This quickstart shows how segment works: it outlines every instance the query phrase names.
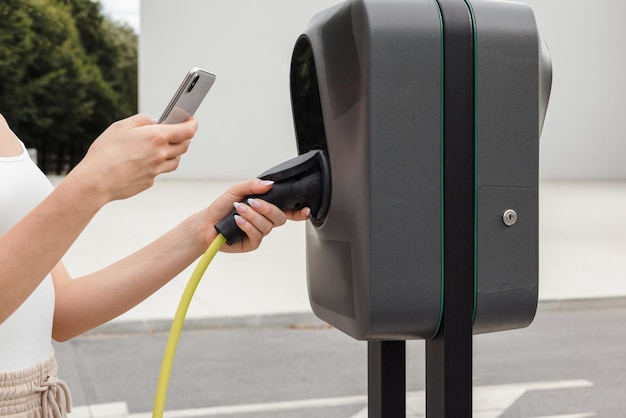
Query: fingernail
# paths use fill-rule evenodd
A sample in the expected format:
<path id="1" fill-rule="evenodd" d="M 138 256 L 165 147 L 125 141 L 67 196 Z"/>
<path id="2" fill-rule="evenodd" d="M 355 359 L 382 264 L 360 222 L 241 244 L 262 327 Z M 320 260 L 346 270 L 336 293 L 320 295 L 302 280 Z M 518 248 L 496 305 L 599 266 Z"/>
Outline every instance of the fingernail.
<path id="1" fill-rule="evenodd" d="M 308 208 L 306 210 L 306 215 L 309 219 L 310 218 L 312 213 L 311 214 L 311 210 L 312 209 Z"/>
<path id="2" fill-rule="evenodd" d="M 265 187 L 266 186 L 273 185 L 274 183 L 274 181 L 268 180 L 261 180 L 260 183 L 260 185 Z"/>
<path id="3" fill-rule="evenodd" d="M 238 212 L 242 213 L 246 213 L 247 209 L 247 206 L 242 204 L 239 202 L 234 202 L 233 205 Z"/>
<path id="4" fill-rule="evenodd" d="M 239 225 L 244 225 L 246 224 L 246 220 L 242 217 L 238 215 L 234 215 L 235 222 Z"/>
<path id="5" fill-rule="evenodd" d="M 255 199 L 253 198 L 249 198 L 247 201 L 248 204 L 255 209 L 260 209 L 261 207 L 261 203 Z"/>

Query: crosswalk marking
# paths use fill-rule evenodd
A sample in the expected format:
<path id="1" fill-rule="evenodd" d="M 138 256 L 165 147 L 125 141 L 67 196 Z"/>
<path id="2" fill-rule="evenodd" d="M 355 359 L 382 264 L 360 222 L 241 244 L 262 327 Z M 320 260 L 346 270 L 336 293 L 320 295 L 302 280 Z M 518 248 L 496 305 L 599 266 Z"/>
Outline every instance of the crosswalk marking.
<path id="1" fill-rule="evenodd" d="M 544 382 L 536 382 L 474 387 L 473 393 L 473 418 L 498 418 L 514 403 L 525 393 L 529 391 L 537 391 L 589 387 L 594 385 L 586 380 L 570 380 L 566 381 Z M 425 391 L 409 393 L 407 396 L 407 418 L 425 418 Z M 350 418 L 367 418 L 367 408 L 366 408 Z M 579 418 L 594 416 L 587 413 L 580 416 L 561 415 L 557 418 Z M 547 418 L 555 418 L 557 417 L 544 417 Z"/>
<path id="2" fill-rule="evenodd" d="M 363 410 L 349 418 L 367 418 L 367 396 L 357 396 L 313 399 L 225 406 L 175 410 L 164 412 L 164 418 L 184 418 L 221 416 L 268 412 L 349 406 L 364 406 Z M 473 394 L 474 418 L 498 418 L 526 392 L 591 387 L 592 383 L 586 380 L 568 380 L 551 382 L 536 382 L 474 387 Z M 126 402 L 111 403 L 74 407 L 71 418 L 152 418 L 152 412 L 129 414 Z M 425 418 L 425 391 L 407 392 L 407 418 Z M 595 412 L 575 413 L 577 414 L 544 416 L 535 418 L 586 418 L 595 417 Z"/>

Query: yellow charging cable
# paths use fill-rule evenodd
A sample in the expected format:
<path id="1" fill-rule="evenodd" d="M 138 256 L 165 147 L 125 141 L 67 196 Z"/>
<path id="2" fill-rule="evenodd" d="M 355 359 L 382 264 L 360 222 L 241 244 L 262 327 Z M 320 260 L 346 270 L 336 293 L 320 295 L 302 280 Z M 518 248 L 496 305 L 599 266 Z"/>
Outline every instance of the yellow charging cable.
<path id="1" fill-rule="evenodd" d="M 174 318 L 171 327 L 165 350 L 160 373 L 157 386 L 153 410 L 153 418 L 160 418 L 163 416 L 168 386 L 175 354 L 187 311 L 195 291 L 204 273 L 214 257 L 226 241 L 224 235 L 218 234 L 197 264 L 187 284 L 180 301 Z"/>

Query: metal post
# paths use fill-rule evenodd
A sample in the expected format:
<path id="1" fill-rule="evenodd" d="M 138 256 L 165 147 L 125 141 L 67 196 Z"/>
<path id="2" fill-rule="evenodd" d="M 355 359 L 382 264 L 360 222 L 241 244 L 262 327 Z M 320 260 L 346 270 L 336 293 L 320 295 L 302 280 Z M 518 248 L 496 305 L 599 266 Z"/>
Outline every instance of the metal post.
<path id="1" fill-rule="evenodd" d="M 472 414 L 472 327 L 474 304 L 474 164 L 474 102 L 473 21 L 467 4 L 462 0 L 437 0 L 442 14 L 444 51 L 444 254 L 444 302 L 441 328 L 435 339 L 426 342 L 426 418 L 470 418 Z"/>
<path id="2" fill-rule="evenodd" d="M 444 67 L 444 132 L 443 145 L 444 175 L 443 185 L 444 249 L 444 300 L 441 326 L 436 337 L 426 342 L 426 418 L 472 418 L 472 326 L 474 311 L 474 264 L 475 238 L 474 225 L 475 213 L 474 65 L 474 34 L 473 21 L 468 4 L 463 0 L 437 0 L 443 21 Z M 404 341 L 372 341 L 368 343 L 369 418 L 398 418 L 406 416 L 406 347 Z"/>
<path id="3" fill-rule="evenodd" d="M 368 341 L 368 418 L 406 418 L 406 341 Z"/>

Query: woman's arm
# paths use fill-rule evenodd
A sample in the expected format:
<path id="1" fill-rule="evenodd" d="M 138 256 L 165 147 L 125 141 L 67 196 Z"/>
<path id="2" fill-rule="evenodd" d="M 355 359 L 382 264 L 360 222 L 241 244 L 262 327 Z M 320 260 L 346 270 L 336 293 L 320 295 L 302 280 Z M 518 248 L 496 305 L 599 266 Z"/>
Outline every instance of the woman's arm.
<path id="1" fill-rule="evenodd" d="M 158 174 L 174 170 L 178 164 L 178 157 L 188 149 L 189 142 L 198 127 L 194 118 L 182 124 L 172 125 L 157 125 L 152 119 L 142 115 L 137 115 L 113 124 L 93 143 L 84 159 L 77 165 L 49 196 L 9 230 L 0 236 L 0 321 L 1 324 L 32 292 L 56 265 L 88 223 L 104 204 L 114 200 L 127 198 L 151 186 Z"/>
<path id="2" fill-rule="evenodd" d="M 55 307 L 53 327 L 53 338 L 58 341 L 65 341 L 114 318 L 127 311 L 153 293 L 178 274 L 202 253 L 202 249 L 193 238 L 195 220 L 189 218 L 167 233 L 145 247 L 113 264 L 98 271 L 78 278 L 72 279 L 61 263 L 52 272 L 55 289 Z"/>
<path id="3" fill-rule="evenodd" d="M 230 212 L 234 202 L 238 202 L 248 195 L 265 193 L 271 188 L 271 184 L 257 179 L 234 185 L 207 208 L 191 216 L 152 243 L 123 259 L 97 272 L 72 280 L 61 264 L 52 272 L 57 294 L 53 330 L 54 339 L 60 341 L 69 339 L 116 317 L 138 304 L 181 272 L 202 254 L 217 235 L 213 225 Z M 273 227 L 284 224 L 286 219 L 303 220 L 308 218 L 307 210 L 284 212 L 271 204 L 258 199 L 250 205 L 239 205 L 237 210 L 240 216 L 238 225 L 246 234 L 246 238 L 234 247 L 226 247 L 225 250 L 239 252 L 257 249 L 263 237 L 270 233 Z"/>

